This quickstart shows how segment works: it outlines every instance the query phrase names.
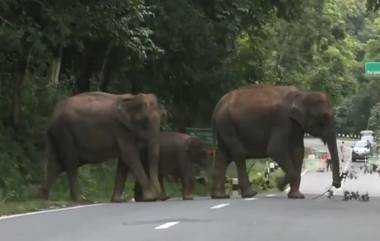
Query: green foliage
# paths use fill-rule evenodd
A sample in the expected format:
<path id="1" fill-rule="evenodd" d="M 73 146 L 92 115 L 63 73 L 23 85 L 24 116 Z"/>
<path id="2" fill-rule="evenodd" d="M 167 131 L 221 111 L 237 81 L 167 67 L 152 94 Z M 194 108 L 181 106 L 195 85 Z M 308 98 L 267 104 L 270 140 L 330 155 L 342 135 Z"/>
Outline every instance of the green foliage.
<path id="1" fill-rule="evenodd" d="M 380 135 L 380 102 L 379 102 L 373 106 L 371 110 L 370 115 L 368 122 L 368 128 L 375 131 L 377 137 L 378 136 Z"/>
<path id="2" fill-rule="evenodd" d="M 380 60 L 380 18 L 376 11 L 379 5 L 377 1 L 339 0 L 217 0 L 213 1 L 193 0 L 112 0 L 108 1 L 68 0 L 1 0 L 0 5 L 0 133 L 0 200 L 23 200 L 35 196 L 35 190 L 41 180 L 45 148 L 45 132 L 53 107 L 58 100 L 75 93 L 92 90 L 100 90 L 118 93 L 154 92 L 167 113 L 162 128 L 184 131 L 187 126 L 208 127 L 214 104 L 225 92 L 242 85 L 260 83 L 295 85 L 305 90 L 324 91 L 330 95 L 336 110 L 336 125 L 339 132 L 354 133 L 368 127 L 378 128 L 376 118 L 380 93 L 378 80 L 366 79 L 363 75 L 363 64 L 367 61 Z M 115 164 L 111 162 L 97 167 L 85 167 L 81 172 L 81 182 L 87 195 L 96 199 L 109 196 Z M 58 199 L 66 197 L 67 185 L 64 178 L 58 182 L 53 198 Z M 53 73 L 58 73 L 58 80 L 53 77 Z"/>

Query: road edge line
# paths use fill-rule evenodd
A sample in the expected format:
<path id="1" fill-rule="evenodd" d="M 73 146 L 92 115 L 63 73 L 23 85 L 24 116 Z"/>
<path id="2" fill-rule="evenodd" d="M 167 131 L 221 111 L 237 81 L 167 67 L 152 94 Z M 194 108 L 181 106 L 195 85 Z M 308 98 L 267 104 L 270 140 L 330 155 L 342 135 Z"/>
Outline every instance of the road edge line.
<path id="1" fill-rule="evenodd" d="M 0 216 L 0 221 L 19 217 L 36 215 L 40 214 L 49 213 L 59 212 L 76 209 L 82 208 L 86 208 L 100 206 L 107 204 L 105 203 L 97 203 L 99 204 L 82 205 L 70 207 L 61 208 L 55 209 L 51 209 L 39 211 L 30 212 L 17 214 L 9 215 L 4 215 Z"/>

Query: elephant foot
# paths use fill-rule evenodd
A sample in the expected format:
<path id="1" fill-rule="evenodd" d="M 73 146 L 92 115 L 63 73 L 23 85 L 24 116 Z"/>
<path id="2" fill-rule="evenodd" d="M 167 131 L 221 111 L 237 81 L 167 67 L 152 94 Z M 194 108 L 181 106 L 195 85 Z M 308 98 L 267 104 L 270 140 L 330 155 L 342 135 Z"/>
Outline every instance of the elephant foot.
<path id="1" fill-rule="evenodd" d="M 257 196 L 257 191 L 256 191 L 251 188 L 247 188 L 249 189 L 242 190 L 241 196 L 243 197 L 241 198 L 250 198 L 255 196 L 256 194 Z"/>
<path id="2" fill-rule="evenodd" d="M 230 197 L 229 195 L 224 192 L 214 192 L 211 194 L 211 198 L 214 199 L 229 199 Z"/>
<path id="3" fill-rule="evenodd" d="M 140 200 L 136 199 L 136 201 L 141 201 L 145 202 L 156 201 L 158 198 L 155 192 L 149 191 L 145 191 L 147 192 L 143 192 L 143 194 Z"/>
<path id="4" fill-rule="evenodd" d="M 193 200 L 193 196 L 189 194 L 188 195 L 184 195 L 183 198 L 183 200 Z"/>
<path id="5" fill-rule="evenodd" d="M 118 197 L 112 197 L 111 202 L 119 203 L 126 202 L 126 198 L 125 198 L 121 196 L 116 196 Z"/>
<path id="6" fill-rule="evenodd" d="M 299 191 L 293 191 L 295 192 L 290 191 L 288 194 L 288 198 L 291 199 L 303 199 L 305 198 L 304 194 L 303 194 Z"/>
<path id="7" fill-rule="evenodd" d="M 161 193 L 160 198 L 159 196 L 159 200 L 164 201 L 168 200 L 169 198 L 170 200 L 170 196 L 165 193 Z"/>

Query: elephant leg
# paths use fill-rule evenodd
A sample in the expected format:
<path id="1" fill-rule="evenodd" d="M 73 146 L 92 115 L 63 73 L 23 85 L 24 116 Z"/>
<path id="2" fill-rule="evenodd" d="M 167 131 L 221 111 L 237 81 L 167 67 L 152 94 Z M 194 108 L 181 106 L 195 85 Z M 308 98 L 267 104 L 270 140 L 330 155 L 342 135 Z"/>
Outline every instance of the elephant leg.
<path id="1" fill-rule="evenodd" d="M 125 188 L 125 183 L 127 178 L 128 172 L 128 168 L 123 161 L 119 158 L 118 162 L 117 163 L 117 167 L 115 180 L 113 192 L 111 200 L 113 202 L 124 202 L 126 201 L 124 197 L 122 196 L 124 188 Z"/>
<path id="2" fill-rule="evenodd" d="M 157 200 L 157 194 L 154 189 L 154 188 L 151 187 L 148 177 L 145 172 L 144 168 L 140 160 L 137 148 L 127 142 L 121 142 L 120 144 L 121 154 L 122 152 L 121 158 L 125 165 L 126 164 L 131 171 L 135 179 L 141 187 L 142 189 L 142 201 L 152 201 Z"/>
<path id="3" fill-rule="evenodd" d="M 57 161 L 57 160 L 49 158 L 47 161 L 45 175 L 44 181 L 41 188 L 41 198 L 47 200 L 49 199 L 49 196 L 51 188 L 53 185 L 57 177 L 61 174 L 62 170 L 62 168 Z"/>
<path id="4" fill-rule="evenodd" d="M 169 194 L 168 196 L 165 189 L 163 180 L 163 176 L 159 175 L 159 177 L 158 177 L 161 189 L 160 200 L 163 201 L 164 201 L 170 198 Z"/>
<path id="5" fill-rule="evenodd" d="M 70 194 L 72 201 L 82 203 L 88 203 L 88 202 L 85 197 L 81 194 L 78 181 L 78 170 L 79 164 L 77 156 L 75 153 L 74 148 L 68 148 L 68 152 L 61 152 L 62 160 L 67 176 L 70 189 Z"/>
<path id="6" fill-rule="evenodd" d="M 286 128 L 278 128 L 273 130 L 273 133 L 269 141 L 267 152 L 270 158 L 277 163 L 280 167 L 285 173 L 284 177 L 277 180 L 277 186 L 282 192 L 291 180 L 289 179 L 297 174 L 290 156 L 288 147 L 289 143 L 288 131 L 286 131 Z"/>
<path id="7" fill-rule="evenodd" d="M 147 172 L 149 176 L 150 184 L 154 191 L 159 195 L 161 194 L 161 188 L 158 175 L 159 175 L 159 144 L 156 140 L 151 140 L 148 145 L 148 149 L 147 158 L 148 168 Z"/>
<path id="8" fill-rule="evenodd" d="M 70 168 L 66 171 L 70 188 L 70 194 L 72 201 L 82 203 L 87 203 L 88 201 L 82 196 L 79 188 L 78 179 L 78 169 L 77 167 L 74 167 Z"/>
<path id="9" fill-rule="evenodd" d="M 301 193 L 299 189 L 300 186 L 301 176 L 302 167 L 304 155 L 304 151 L 303 142 L 302 145 L 298 144 L 294 144 L 293 150 L 291 150 L 291 158 L 295 171 L 294 175 L 290 176 L 289 177 L 290 186 L 290 190 L 288 194 L 288 198 L 295 199 L 303 199 L 305 198 L 304 194 Z"/>
<path id="10" fill-rule="evenodd" d="M 216 153 L 216 158 L 214 166 L 213 180 L 212 184 L 211 197 L 215 199 L 228 198 L 230 197 L 225 192 L 225 183 L 226 179 L 225 176 L 227 168 L 230 162 L 226 151 L 224 148 L 220 147 L 218 151 Z"/>
<path id="11" fill-rule="evenodd" d="M 236 164 L 238 175 L 239 186 L 241 191 L 241 195 L 243 198 L 247 198 L 255 196 L 258 193 L 252 187 L 249 181 L 248 175 L 247 172 L 245 158 L 242 156 L 234 158 Z"/>
<path id="12" fill-rule="evenodd" d="M 189 177 L 185 177 L 181 179 L 182 187 L 182 194 L 183 200 L 193 200 L 193 191 L 194 179 Z"/>

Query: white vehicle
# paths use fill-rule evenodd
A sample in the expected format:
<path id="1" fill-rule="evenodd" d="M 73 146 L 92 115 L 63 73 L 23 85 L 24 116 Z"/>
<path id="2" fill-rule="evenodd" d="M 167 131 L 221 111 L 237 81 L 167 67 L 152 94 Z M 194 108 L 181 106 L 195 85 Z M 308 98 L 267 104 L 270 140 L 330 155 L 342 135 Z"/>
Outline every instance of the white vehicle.
<path id="1" fill-rule="evenodd" d="M 360 140 L 355 143 L 352 150 L 352 160 L 353 162 L 359 159 L 367 159 L 371 152 L 371 145 L 369 141 L 367 140 Z"/>
<path id="2" fill-rule="evenodd" d="M 375 142 L 374 136 L 374 132 L 371 130 L 363 130 L 360 132 L 361 138 L 360 140 L 362 141 L 366 141 L 368 140 L 371 144 Z"/>
<path id="3" fill-rule="evenodd" d="M 377 145 L 376 140 L 374 135 L 374 131 L 370 130 L 362 130 L 360 133 L 361 137 L 360 141 L 368 141 L 370 144 L 370 151 L 373 152 L 377 150 Z"/>

